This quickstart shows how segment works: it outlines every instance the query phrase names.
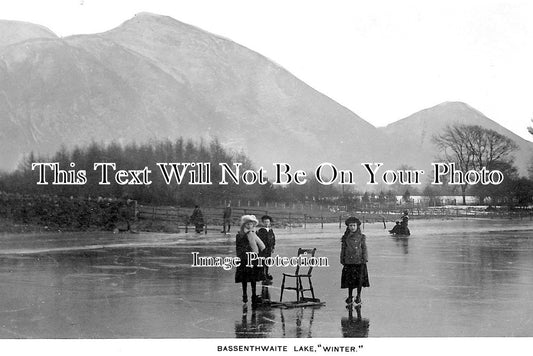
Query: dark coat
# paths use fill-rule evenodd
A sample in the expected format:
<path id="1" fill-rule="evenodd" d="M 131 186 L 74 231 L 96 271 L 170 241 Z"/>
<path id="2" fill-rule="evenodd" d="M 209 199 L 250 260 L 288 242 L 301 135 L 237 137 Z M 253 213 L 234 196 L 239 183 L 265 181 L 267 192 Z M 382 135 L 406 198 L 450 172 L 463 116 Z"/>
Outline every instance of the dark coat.
<path id="1" fill-rule="evenodd" d="M 243 234 L 242 235 L 240 231 L 236 236 L 236 256 L 240 258 L 240 265 L 236 268 L 235 275 L 235 283 L 248 282 L 265 280 L 264 275 L 263 268 L 258 268 L 256 262 L 253 267 L 246 267 L 248 260 L 247 252 L 251 252 L 253 251 L 248 240 L 248 233 Z"/>
<path id="2" fill-rule="evenodd" d="M 191 216 L 190 217 L 190 222 L 193 224 L 198 225 L 202 225 L 204 224 L 204 220 L 202 210 L 201 212 L 200 208 L 195 208 L 193 211 Z"/>
<path id="3" fill-rule="evenodd" d="M 232 210 L 231 207 L 226 207 L 223 212 L 223 219 L 230 219 L 232 214 Z"/>
<path id="4" fill-rule="evenodd" d="M 354 233 L 348 233 L 343 236 L 341 242 L 340 263 L 344 265 L 347 264 L 362 264 L 368 262 L 368 255 L 366 243 L 366 236 L 359 232 Z"/>
<path id="5" fill-rule="evenodd" d="M 275 235 L 272 229 L 267 230 L 266 228 L 261 228 L 257 231 L 257 235 L 265 245 L 265 249 L 261 252 L 261 256 L 268 257 L 270 257 L 275 247 Z"/>

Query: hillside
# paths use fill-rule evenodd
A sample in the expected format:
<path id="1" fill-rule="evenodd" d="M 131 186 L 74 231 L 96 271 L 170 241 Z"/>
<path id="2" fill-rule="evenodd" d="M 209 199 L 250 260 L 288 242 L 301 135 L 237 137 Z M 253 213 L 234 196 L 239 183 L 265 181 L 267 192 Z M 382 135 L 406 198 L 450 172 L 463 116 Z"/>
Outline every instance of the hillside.
<path id="1" fill-rule="evenodd" d="M 439 134 L 447 126 L 457 123 L 480 126 L 497 132 L 510 138 L 519 146 L 519 150 L 514 154 L 516 164 L 522 174 L 526 174 L 528 165 L 533 155 L 533 143 L 527 141 L 493 121 L 477 110 L 462 102 L 445 102 L 435 106 L 415 113 L 408 117 L 393 123 L 378 130 L 391 137 L 391 145 L 399 149 L 390 153 L 399 164 L 406 163 L 418 167 L 426 167 L 429 162 L 436 162 L 440 155 L 431 141 L 432 137 Z"/>
<path id="2" fill-rule="evenodd" d="M 99 141 L 140 142 L 148 139 L 186 137 L 198 140 L 217 137 L 225 147 L 246 153 L 256 164 L 271 167 L 272 163 L 281 161 L 295 164 L 297 168 L 312 169 L 321 161 L 353 162 L 372 159 L 384 150 L 376 148 L 382 144 L 374 127 L 339 104 L 308 86 L 281 67 L 259 54 L 233 42 L 164 16 L 143 13 L 136 16 L 115 29 L 101 34 L 68 37 L 63 39 L 33 39 L 0 49 L 0 127 L 2 134 L 2 168 L 12 169 L 23 154 L 33 150 L 39 153 L 51 153 L 61 145 L 83 144 L 94 140 Z"/>

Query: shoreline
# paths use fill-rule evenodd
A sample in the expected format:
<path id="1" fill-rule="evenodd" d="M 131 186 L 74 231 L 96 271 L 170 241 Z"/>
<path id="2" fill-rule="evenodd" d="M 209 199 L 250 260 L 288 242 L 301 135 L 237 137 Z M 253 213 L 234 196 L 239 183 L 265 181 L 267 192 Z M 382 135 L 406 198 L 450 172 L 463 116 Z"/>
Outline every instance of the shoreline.
<path id="1" fill-rule="evenodd" d="M 77 233 L 92 232 L 122 235 L 149 233 L 159 233 L 183 235 L 187 234 L 182 227 L 180 227 L 167 221 L 162 221 L 156 222 L 148 220 L 141 220 L 131 223 L 130 231 L 119 225 L 112 230 L 107 229 L 103 226 L 92 226 L 84 229 L 68 227 L 50 227 L 46 225 L 17 223 L 10 219 L 4 217 L 0 217 L 0 234 L 26 234 L 30 233 L 43 234 L 72 233 Z M 475 221 L 519 221 L 530 220 L 529 217 L 522 218 L 518 217 L 472 217 L 464 216 L 452 217 L 448 216 L 438 217 L 415 216 L 412 221 L 433 221 L 437 220 L 446 221 L 454 221 L 452 220 L 464 221 L 468 220 Z M 308 223 L 306 228 L 299 224 L 294 224 L 290 226 L 277 226 L 276 228 L 281 231 L 285 230 L 300 229 L 304 231 L 307 229 L 320 228 L 321 223 Z M 212 230 L 208 230 L 207 234 L 201 233 L 197 235 L 198 237 L 218 235 L 218 228 Z M 363 222 L 366 225 L 380 225 L 384 222 L 377 220 Z M 324 226 L 339 226 L 338 222 L 324 223 Z M 194 230 L 194 227 L 189 226 L 189 231 Z M 386 220 L 387 224 L 394 221 Z M 530 230 L 533 230 L 533 225 Z"/>

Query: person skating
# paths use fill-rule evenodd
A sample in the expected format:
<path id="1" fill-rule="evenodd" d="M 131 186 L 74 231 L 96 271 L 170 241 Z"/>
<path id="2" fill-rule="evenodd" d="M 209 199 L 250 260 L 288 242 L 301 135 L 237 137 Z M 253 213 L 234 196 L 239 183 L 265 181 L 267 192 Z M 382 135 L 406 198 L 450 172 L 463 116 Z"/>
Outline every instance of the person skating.
<path id="1" fill-rule="evenodd" d="M 231 220 L 232 210 L 231 205 L 232 204 L 228 203 L 223 212 L 223 228 L 221 232 L 222 233 L 230 233 L 231 225 Z"/>
<path id="2" fill-rule="evenodd" d="M 408 210 L 406 210 L 403 212 L 403 216 L 401 217 L 400 228 L 400 234 L 408 236 L 409 234 L 410 236 L 410 231 L 408 227 L 409 216 L 407 215 L 409 214 Z"/>
<path id="3" fill-rule="evenodd" d="M 252 307 L 258 306 L 260 299 L 256 294 L 256 282 L 264 280 L 263 268 L 257 266 L 257 261 L 254 261 L 253 266 L 247 266 L 248 252 L 254 252 L 258 254 L 265 249 L 265 246 L 259 237 L 255 234 L 255 227 L 258 222 L 257 218 L 253 215 L 245 215 L 241 217 L 241 225 L 240 230 L 236 236 L 236 255 L 240 258 L 241 264 L 236 268 L 235 277 L 235 283 L 241 283 L 242 287 L 242 299 L 243 303 L 248 303 L 247 286 L 248 282 L 250 283 L 252 296 Z"/>
<path id="4" fill-rule="evenodd" d="M 348 289 L 348 297 L 346 300 L 348 307 L 354 304 L 361 304 L 361 292 L 363 287 L 369 287 L 369 280 L 367 267 L 368 257 L 368 253 L 366 243 L 366 236 L 362 234 L 360 229 L 361 221 L 355 217 L 349 217 L 345 222 L 347 228 L 341 240 L 341 245 L 340 262 L 343 266 L 341 277 L 341 289 Z M 357 293 L 355 300 L 353 298 L 353 290 L 356 289 Z"/>
<path id="5" fill-rule="evenodd" d="M 410 231 L 408 227 L 408 221 L 409 219 L 407 210 L 405 210 L 402 216 L 399 221 L 396 221 L 396 224 L 392 230 L 389 230 L 389 233 L 396 235 L 403 235 L 408 236 L 410 235 Z"/>

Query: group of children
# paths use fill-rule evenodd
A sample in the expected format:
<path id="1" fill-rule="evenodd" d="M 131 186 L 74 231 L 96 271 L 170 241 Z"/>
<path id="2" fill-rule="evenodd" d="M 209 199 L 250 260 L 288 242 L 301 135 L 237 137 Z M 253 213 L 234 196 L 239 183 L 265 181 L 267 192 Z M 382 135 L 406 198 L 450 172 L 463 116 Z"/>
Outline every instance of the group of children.
<path id="1" fill-rule="evenodd" d="M 369 287 L 369 282 L 367 266 L 368 254 L 365 235 L 361 233 L 361 221 L 355 217 L 349 217 L 345 222 L 346 230 L 341 239 L 341 245 L 340 262 L 343 266 L 341 277 L 341 289 L 348 289 L 347 305 L 361 304 L 361 292 L 363 287 Z M 254 252 L 261 256 L 270 257 L 274 251 L 275 243 L 275 235 L 271 227 L 272 218 L 266 215 L 261 218 L 262 226 L 256 231 L 258 221 L 254 215 L 244 215 L 241 219 L 241 227 L 236 236 L 236 246 L 237 256 L 243 261 L 247 260 L 246 252 Z M 261 302 L 260 297 L 256 295 L 256 282 L 266 280 L 272 280 L 272 276 L 268 272 L 268 267 L 259 267 L 255 265 L 247 267 L 245 262 L 236 268 L 235 282 L 242 284 L 242 299 L 244 304 L 248 303 L 247 284 L 250 282 L 253 308 Z M 357 294 L 354 301 L 353 294 L 354 288 Z"/>

